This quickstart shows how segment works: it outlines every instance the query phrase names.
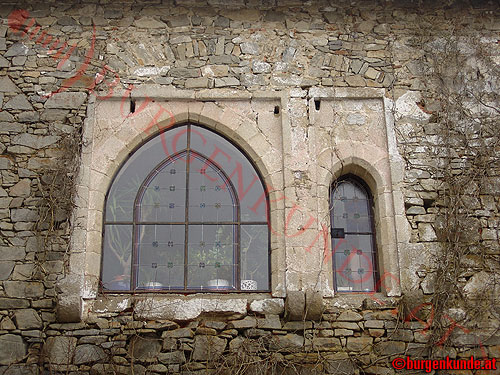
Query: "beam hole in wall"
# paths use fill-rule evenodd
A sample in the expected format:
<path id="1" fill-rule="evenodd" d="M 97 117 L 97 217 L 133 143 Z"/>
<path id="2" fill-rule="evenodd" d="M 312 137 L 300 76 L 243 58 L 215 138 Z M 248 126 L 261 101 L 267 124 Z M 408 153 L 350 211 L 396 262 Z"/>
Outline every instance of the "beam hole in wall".
<path id="1" fill-rule="evenodd" d="M 274 113 L 277 117 L 279 115 L 280 111 L 280 110 L 279 106 L 275 106 L 274 109 Z"/>
<path id="2" fill-rule="evenodd" d="M 136 102 L 135 100 L 131 100 L 130 103 L 130 113 L 135 113 L 136 106 Z"/>
<path id="3" fill-rule="evenodd" d="M 320 110 L 320 101 L 319 99 L 315 99 L 314 102 L 315 106 L 315 110 L 318 111 Z"/>

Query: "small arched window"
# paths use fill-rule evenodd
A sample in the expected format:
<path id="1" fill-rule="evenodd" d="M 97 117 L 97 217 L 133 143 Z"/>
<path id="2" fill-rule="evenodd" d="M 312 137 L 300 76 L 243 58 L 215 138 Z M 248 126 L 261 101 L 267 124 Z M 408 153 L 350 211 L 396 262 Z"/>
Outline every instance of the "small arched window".
<path id="1" fill-rule="evenodd" d="M 202 127 L 190 124 L 171 129 L 154 137 L 139 147 L 122 166 L 113 181 L 106 198 L 101 279 L 102 290 L 110 292 L 170 291 L 177 292 L 269 290 L 269 234 L 267 222 L 268 209 L 254 203 L 267 198 L 262 182 L 256 170 L 243 153 L 223 137 Z M 256 205 L 260 207 L 260 211 L 255 210 Z"/>
<path id="2" fill-rule="evenodd" d="M 377 261 L 373 211 L 373 200 L 369 189 L 363 181 L 352 175 L 347 175 L 334 182 L 332 189 L 330 206 L 332 243 L 332 247 L 334 254 L 333 263 L 335 290 L 339 292 L 370 292 L 377 291 L 378 283 Z"/>

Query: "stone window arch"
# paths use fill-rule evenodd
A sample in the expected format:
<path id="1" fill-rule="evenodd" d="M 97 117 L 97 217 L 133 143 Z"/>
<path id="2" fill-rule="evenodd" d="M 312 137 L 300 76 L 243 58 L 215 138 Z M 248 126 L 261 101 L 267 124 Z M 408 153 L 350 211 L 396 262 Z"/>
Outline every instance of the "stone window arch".
<path id="1" fill-rule="evenodd" d="M 100 285 L 103 292 L 165 292 L 270 291 L 268 211 L 254 211 L 252 203 L 263 198 L 268 200 L 260 174 L 243 152 L 222 136 L 201 126 L 189 123 L 165 131 L 142 143 L 123 164 L 116 174 L 106 196 L 103 229 L 101 280 Z M 242 187 L 242 179 L 252 182 Z"/>
<path id="2" fill-rule="evenodd" d="M 346 174 L 335 180 L 331 187 L 330 202 L 330 217 L 333 255 L 332 260 L 334 275 L 334 287 L 336 292 L 379 292 L 379 282 L 376 238 L 374 220 L 374 209 L 373 196 L 369 187 L 362 179 L 352 174 Z"/>

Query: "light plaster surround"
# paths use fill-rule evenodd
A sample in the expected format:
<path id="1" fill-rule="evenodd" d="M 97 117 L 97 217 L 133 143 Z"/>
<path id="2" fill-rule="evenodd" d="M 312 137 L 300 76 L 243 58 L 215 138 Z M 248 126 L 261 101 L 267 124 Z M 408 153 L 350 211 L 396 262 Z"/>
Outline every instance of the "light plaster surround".
<path id="1" fill-rule="evenodd" d="M 314 153 L 311 157 L 314 167 L 316 194 L 310 198 L 317 208 L 317 219 L 318 227 L 330 229 L 330 217 L 329 206 L 331 186 L 336 179 L 347 174 L 353 174 L 364 180 L 369 187 L 374 199 L 374 215 L 377 251 L 377 267 L 379 271 L 381 293 L 388 296 L 399 296 L 401 292 L 401 276 L 398 250 L 407 244 L 409 240 L 408 223 L 405 216 L 403 195 L 401 191 L 404 163 L 397 150 L 391 101 L 384 97 L 385 91 L 377 89 L 354 90 L 350 89 L 312 89 L 309 94 L 309 121 L 312 129 L 310 137 L 314 148 Z M 317 249 L 311 253 L 317 256 L 309 262 L 320 266 L 320 276 L 306 278 L 303 282 L 314 288 L 320 288 L 325 296 L 333 296 L 333 276 L 331 238 L 329 233 L 327 242 L 328 250 Z M 328 252 L 326 262 L 324 256 Z M 288 260 L 289 268 L 292 261 Z M 308 273 L 313 276 L 313 272 Z"/>
<path id="2" fill-rule="evenodd" d="M 397 246 L 408 242 L 403 200 L 400 188 L 403 164 L 395 146 L 392 116 L 382 90 L 317 89 L 295 91 L 243 93 L 235 90 L 210 90 L 202 91 L 172 90 L 146 85 L 129 92 L 115 92 L 110 98 L 96 99 L 89 104 L 84 131 L 81 169 L 77 181 L 77 196 L 73 222 L 74 228 L 67 276 L 59 282 L 59 309 L 68 311 L 72 319 L 85 318 L 102 309 L 125 309 L 141 299 L 133 296 L 98 295 L 102 245 L 103 212 L 106 194 L 115 175 L 128 156 L 147 139 L 172 126 L 189 122 L 202 125 L 224 136 L 242 149 L 256 166 L 269 192 L 271 245 L 271 297 L 283 299 L 288 291 L 312 289 L 320 291 L 326 297 L 334 296 L 332 263 L 326 255 L 331 249 L 329 213 L 329 192 L 332 182 L 343 174 L 353 173 L 366 181 L 374 196 L 379 267 L 383 279 L 382 288 L 385 295 L 394 296 L 400 295 L 400 278 Z M 172 318 L 185 303 L 186 310 L 196 306 L 201 313 L 211 308 L 215 300 L 221 301 L 216 310 L 238 314 L 245 303 L 256 299 L 269 298 L 269 294 L 243 293 L 223 295 L 198 293 L 186 296 L 165 294 L 151 296 L 155 301 L 144 316 Z M 135 112 L 130 114 L 131 100 L 135 101 Z M 177 309 L 167 308 L 174 301 Z"/>
<path id="3" fill-rule="evenodd" d="M 281 96 L 276 94 L 241 95 L 232 90 L 221 90 L 202 92 L 171 91 L 157 90 L 153 87 L 147 86 L 133 90 L 130 98 L 127 92 L 114 94 L 109 98 L 94 101 L 89 107 L 85 126 L 81 168 L 78 179 L 76 209 L 74 215 L 74 229 L 68 276 L 60 282 L 61 295 L 60 304 L 64 306 L 64 296 L 78 292 L 82 299 L 80 308 L 84 316 L 93 310 L 93 305 L 100 299 L 98 291 L 101 263 L 103 216 L 106 194 L 117 171 L 130 154 L 146 140 L 172 126 L 189 122 L 202 125 L 224 136 L 242 149 L 256 166 L 268 191 L 270 206 L 270 224 L 276 233 L 282 232 L 284 203 L 274 197 L 284 190 L 282 150 L 282 121 L 286 121 L 281 110 Z M 283 237 L 271 234 L 271 269 L 272 297 L 284 297 L 286 289 L 284 283 L 285 257 Z M 186 297 L 186 308 L 199 301 L 222 297 L 228 306 L 241 305 L 241 296 L 198 294 Z M 135 113 L 130 113 L 130 100 L 135 100 Z M 160 299 L 173 299 L 173 295 L 160 295 Z M 257 203 L 260 209 L 264 209 L 265 202 Z M 256 293 L 252 299 L 265 297 Z M 122 299 L 121 306 L 126 307 Z"/>

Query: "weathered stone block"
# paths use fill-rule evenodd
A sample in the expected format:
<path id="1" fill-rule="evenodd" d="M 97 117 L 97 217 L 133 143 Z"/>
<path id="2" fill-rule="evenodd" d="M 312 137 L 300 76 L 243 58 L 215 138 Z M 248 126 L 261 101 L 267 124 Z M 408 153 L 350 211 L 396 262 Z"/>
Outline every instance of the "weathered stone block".
<path id="1" fill-rule="evenodd" d="M 257 319 L 257 328 L 266 329 L 281 329 L 281 323 L 278 315 L 266 315 L 266 317 Z"/>
<path id="2" fill-rule="evenodd" d="M 75 348 L 74 360 L 74 364 L 78 365 L 99 362 L 105 360 L 107 356 L 103 349 L 95 345 L 87 344 L 79 345 Z"/>
<path id="3" fill-rule="evenodd" d="M 227 325 L 225 322 L 217 321 L 205 321 L 204 324 L 204 326 L 208 328 L 212 328 L 216 330 L 221 330 L 225 329 Z"/>
<path id="4" fill-rule="evenodd" d="M 1 158 L 0 156 L 0 170 L 6 170 L 11 168 L 13 164 L 10 158 L 2 156 Z"/>
<path id="5" fill-rule="evenodd" d="M 363 320 L 363 316 L 356 312 L 349 310 L 341 313 L 337 319 L 337 321 L 341 321 L 356 322 Z"/>
<path id="6" fill-rule="evenodd" d="M 12 309 L 25 308 L 29 307 L 30 304 L 28 300 L 24 299 L 8 298 L 4 297 L 0 297 L 0 309 Z"/>
<path id="7" fill-rule="evenodd" d="M 156 335 L 151 334 L 147 336 L 137 336 L 132 338 L 129 349 L 129 355 L 138 361 L 148 362 L 152 362 L 156 360 L 161 350 L 162 346 L 162 340 Z"/>
<path id="8" fill-rule="evenodd" d="M 404 353 L 406 346 L 407 345 L 403 342 L 395 341 L 382 341 L 384 342 L 377 343 L 375 346 L 375 352 L 379 353 L 382 355 L 392 355 Z"/>
<path id="9" fill-rule="evenodd" d="M 0 280 L 4 280 L 8 279 L 12 272 L 15 264 L 15 262 L 11 261 L 0 261 Z"/>
<path id="10" fill-rule="evenodd" d="M 15 96 L 14 97 L 4 104 L 4 109 L 23 110 L 33 111 L 33 107 L 24 94 L 20 94 Z"/>
<path id="11" fill-rule="evenodd" d="M 245 42 L 240 45 L 241 51 L 244 54 L 250 54 L 254 55 L 259 54 L 260 49 L 258 44 L 254 42 Z"/>
<path id="12" fill-rule="evenodd" d="M 32 282 L 20 281 L 5 281 L 4 284 L 5 291 L 8 297 L 25 298 L 39 298 L 43 296 L 44 292 L 44 287 L 42 283 L 33 281 Z"/>
<path id="13" fill-rule="evenodd" d="M 135 26 L 139 28 L 152 29 L 159 29 L 166 28 L 167 25 L 163 22 L 159 21 L 152 17 L 150 17 L 144 16 L 146 17 L 142 17 L 134 22 Z"/>
<path id="14" fill-rule="evenodd" d="M 312 320 L 316 321 L 321 320 L 324 309 L 323 300 L 323 296 L 321 292 L 317 291 L 307 290 L 305 294 L 305 320 Z"/>
<path id="15" fill-rule="evenodd" d="M 40 317 L 37 312 L 33 309 L 23 309 L 21 310 L 17 310 L 14 315 L 17 327 L 24 330 L 27 329 L 38 329 L 42 328 L 42 321 Z"/>
<path id="16" fill-rule="evenodd" d="M 245 331 L 245 336 L 249 338 L 257 338 L 271 335 L 271 332 L 266 330 L 254 328 L 250 328 L 246 330 Z"/>
<path id="17" fill-rule="evenodd" d="M 63 109 L 78 109 L 85 101 L 87 97 L 87 94 L 83 92 L 60 92 L 62 93 L 57 93 L 53 95 L 46 101 L 44 107 L 50 109 L 50 108 Z"/>
<path id="18" fill-rule="evenodd" d="M 214 336 L 204 336 L 200 335 L 195 337 L 194 346 L 193 356 L 193 360 L 198 361 L 202 361 L 219 357 L 224 352 L 227 343 L 225 339 Z"/>
<path id="19" fill-rule="evenodd" d="M 51 145 L 57 142 L 61 138 L 58 136 L 42 136 L 25 133 L 17 135 L 12 138 L 12 144 L 22 145 L 28 147 L 35 149 L 41 149 Z"/>
<path id="20" fill-rule="evenodd" d="M 305 311 L 305 293 L 302 291 L 289 291 L 285 300 L 285 319 L 291 321 L 298 321 L 303 320 Z"/>
<path id="21" fill-rule="evenodd" d="M 186 362 L 186 358 L 184 352 L 182 351 L 171 351 L 173 352 L 165 353 L 161 353 L 158 355 L 158 359 L 161 363 L 168 364 L 182 364 Z"/>
<path id="22" fill-rule="evenodd" d="M 366 352 L 371 350 L 371 346 L 373 342 L 373 338 L 371 337 L 349 337 L 347 340 L 347 346 L 346 344 L 347 349 L 351 351 L 362 352 Z"/>
<path id="23" fill-rule="evenodd" d="M 325 364 L 325 369 L 328 374 L 340 374 L 351 375 L 355 373 L 355 371 L 356 367 L 352 360 L 348 359 L 341 359 L 337 360 L 327 360 Z"/>
<path id="24" fill-rule="evenodd" d="M 4 76 L 0 77 L 0 92 L 18 92 L 20 91 L 18 87 L 12 82 L 9 76 Z"/>
<path id="25" fill-rule="evenodd" d="M 312 346 L 313 350 L 324 351 L 338 351 L 342 349 L 340 341 L 338 338 L 330 337 L 316 337 L 312 339 Z"/>
<path id="26" fill-rule="evenodd" d="M 30 195 L 31 191 L 31 181 L 28 179 L 23 179 L 10 188 L 9 193 L 10 196 L 15 197 L 27 197 Z"/>
<path id="27" fill-rule="evenodd" d="M 199 77 L 197 78 L 189 78 L 186 80 L 185 87 L 188 88 L 204 88 L 208 87 L 208 82 L 209 84 L 208 78 L 204 77 Z"/>
<path id="28" fill-rule="evenodd" d="M 11 334 L 6 334 L 4 335 L 0 335 L 0 365 L 9 365 L 18 361 L 24 358 L 26 354 L 26 345 L 23 340 L 22 336 Z"/>
<path id="29" fill-rule="evenodd" d="M 336 336 L 352 336 L 354 332 L 354 331 L 346 329 L 335 329 L 334 334 Z"/>
<path id="30" fill-rule="evenodd" d="M 361 329 L 359 325 L 357 323 L 349 322 L 343 322 L 335 321 L 333 322 L 332 323 L 332 328 L 343 329 L 347 329 L 357 331 Z"/>
<path id="31" fill-rule="evenodd" d="M 180 328 L 169 331 L 166 331 L 162 333 L 162 338 L 192 338 L 194 335 L 193 331 L 189 328 Z"/>
<path id="32" fill-rule="evenodd" d="M 304 337 L 300 335 L 296 334 L 289 334 L 285 335 L 276 335 L 271 338 L 269 345 L 269 350 L 296 351 L 300 350 L 304 345 Z"/>
<path id="33" fill-rule="evenodd" d="M 392 331 L 388 331 L 388 334 L 393 340 L 400 341 L 410 342 L 413 341 L 413 332 L 410 330 L 398 328 L 397 329 Z"/>
<path id="34" fill-rule="evenodd" d="M 291 321 L 284 324 L 283 328 L 284 330 L 291 331 L 303 331 L 307 329 L 312 329 L 313 325 L 311 321 Z"/>
<path id="35" fill-rule="evenodd" d="M 250 303 L 250 311 L 262 314 L 275 314 L 279 315 L 283 313 L 284 309 L 284 300 L 276 298 L 268 298 L 270 299 L 255 300 Z"/>
<path id="36" fill-rule="evenodd" d="M 256 318 L 248 316 L 244 318 L 245 319 L 230 321 L 228 324 L 228 328 L 241 329 L 254 328 L 257 326 L 257 322 Z"/>
<path id="37" fill-rule="evenodd" d="M 44 351 L 48 361 L 50 364 L 63 365 L 67 365 L 72 363 L 74 355 L 77 342 L 77 338 L 73 337 L 65 336 L 56 336 L 54 337 L 49 337 L 46 341 L 44 347 Z"/>

